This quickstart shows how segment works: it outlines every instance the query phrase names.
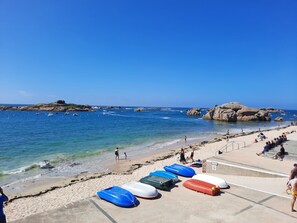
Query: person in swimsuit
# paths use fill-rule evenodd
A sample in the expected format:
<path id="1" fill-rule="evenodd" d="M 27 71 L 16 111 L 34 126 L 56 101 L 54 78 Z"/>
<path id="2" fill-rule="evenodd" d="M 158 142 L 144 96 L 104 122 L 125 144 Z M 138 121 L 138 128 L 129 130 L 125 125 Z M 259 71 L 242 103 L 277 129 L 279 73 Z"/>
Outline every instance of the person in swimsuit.
<path id="1" fill-rule="evenodd" d="M 115 159 L 116 161 L 119 160 L 119 149 L 120 148 L 116 147 L 115 152 Z"/>

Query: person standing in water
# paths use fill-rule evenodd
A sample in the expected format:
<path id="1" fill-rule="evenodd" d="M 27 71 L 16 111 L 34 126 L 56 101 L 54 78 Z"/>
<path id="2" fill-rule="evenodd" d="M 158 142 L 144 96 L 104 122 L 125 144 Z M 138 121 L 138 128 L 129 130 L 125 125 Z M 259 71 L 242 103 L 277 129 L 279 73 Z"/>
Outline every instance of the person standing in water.
<path id="1" fill-rule="evenodd" d="M 119 149 L 120 148 L 116 147 L 115 152 L 115 160 L 118 161 L 119 159 Z"/>
<path id="2" fill-rule="evenodd" d="M 185 136 L 184 141 L 185 139 L 185 144 L 187 141 L 187 136 Z"/>

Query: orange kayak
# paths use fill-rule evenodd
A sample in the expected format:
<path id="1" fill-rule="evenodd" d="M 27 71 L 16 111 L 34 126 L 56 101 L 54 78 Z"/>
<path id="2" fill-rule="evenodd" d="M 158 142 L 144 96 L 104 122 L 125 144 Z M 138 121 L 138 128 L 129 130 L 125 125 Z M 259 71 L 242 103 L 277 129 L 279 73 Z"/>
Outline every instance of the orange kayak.
<path id="1" fill-rule="evenodd" d="M 183 184 L 183 186 L 189 189 L 206 194 L 214 196 L 220 193 L 220 187 L 217 186 L 206 182 L 194 179 L 192 179 L 185 181 Z"/>

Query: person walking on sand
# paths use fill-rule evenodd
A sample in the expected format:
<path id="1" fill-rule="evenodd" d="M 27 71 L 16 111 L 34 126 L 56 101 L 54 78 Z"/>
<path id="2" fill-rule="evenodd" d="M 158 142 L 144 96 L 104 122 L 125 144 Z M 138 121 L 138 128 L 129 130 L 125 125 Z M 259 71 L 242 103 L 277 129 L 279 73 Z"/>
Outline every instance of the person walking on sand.
<path id="1" fill-rule="evenodd" d="M 128 153 L 124 152 L 125 159 L 127 159 L 127 154 Z"/>
<path id="2" fill-rule="evenodd" d="M 3 203 L 7 201 L 8 201 L 8 197 L 4 194 L 3 190 L 0 186 L 0 223 L 6 223 L 6 217 L 3 210 Z"/>
<path id="3" fill-rule="evenodd" d="M 120 148 L 116 147 L 115 152 L 115 160 L 118 161 L 119 159 L 119 149 Z"/>

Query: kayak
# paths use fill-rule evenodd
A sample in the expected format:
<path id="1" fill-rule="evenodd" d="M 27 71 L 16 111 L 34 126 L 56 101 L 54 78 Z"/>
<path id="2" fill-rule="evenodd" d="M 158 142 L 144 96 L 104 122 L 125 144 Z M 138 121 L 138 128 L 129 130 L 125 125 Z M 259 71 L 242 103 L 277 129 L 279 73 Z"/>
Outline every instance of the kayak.
<path id="1" fill-rule="evenodd" d="M 117 186 L 113 186 L 113 187 L 108 188 L 97 192 L 98 197 L 99 197 L 102 199 L 112 203 L 118 206 L 123 207 L 133 207 L 138 205 L 139 203 L 139 202 L 132 193 L 122 188 Z"/>
<path id="2" fill-rule="evenodd" d="M 225 180 L 221 178 L 205 174 L 198 174 L 192 177 L 192 179 L 194 179 L 199 180 L 213 184 L 220 187 L 221 188 L 229 188 L 229 186 Z"/>
<path id="3" fill-rule="evenodd" d="M 183 184 L 183 186 L 189 189 L 206 194 L 214 196 L 220 193 L 220 188 L 218 186 L 202 181 L 194 179 L 192 179 L 185 181 Z"/>
<path id="4" fill-rule="evenodd" d="M 121 188 L 125 189 L 132 193 L 134 195 L 138 197 L 147 198 L 154 198 L 158 196 L 159 194 L 156 188 L 150 185 L 139 182 L 133 181 L 128 183 L 127 183 L 121 186 Z"/>
<path id="5" fill-rule="evenodd" d="M 170 166 L 164 166 L 164 169 L 168 172 L 174 173 L 175 174 L 186 177 L 191 177 L 195 175 L 195 171 L 190 167 L 189 167 L 182 165 L 178 164 L 174 164 Z"/>
<path id="6" fill-rule="evenodd" d="M 171 187 L 172 187 L 173 183 L 171 179 L 164 178 L 159 176 L 147 176 L 145 177 L 140 179 L 140 182 L 143 183 L 148 184 L 156 188 L 161 190 L 170 191 Z"/>
<path id="7" fill-rule="evenodd" d="M 179 181 L 178 176 L 172 173 L 162 170 L 159 170 L 152 172 L 148 175 L 153 176 L 159 176 L 165 178 L 170 179 L 174 182 L 172 183 L 175 183 Z"/>

